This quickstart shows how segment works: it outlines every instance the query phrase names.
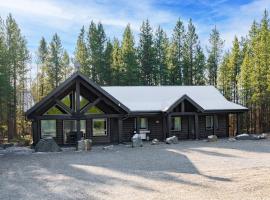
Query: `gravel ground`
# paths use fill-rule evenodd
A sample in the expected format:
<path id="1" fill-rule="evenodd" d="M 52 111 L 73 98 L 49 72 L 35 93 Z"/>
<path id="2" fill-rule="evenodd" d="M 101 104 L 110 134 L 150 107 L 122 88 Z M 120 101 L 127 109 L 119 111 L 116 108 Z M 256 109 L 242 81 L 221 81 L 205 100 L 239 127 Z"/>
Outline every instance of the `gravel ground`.
<path id="1" fill-rule="evenodd" d="M 143 147 L 133 148 L 122 145 L 114 146 L 113 150 L 104 151 L 101 147 L 96 147 L 90 152 L 81 152 L 67 151 L 59 153 L 35 153 L 27 155 L 6 154 L 0 155 L 0 200 L 15 199 L 40 200 L 45 199 L 62 200 L 75 199 L 190 199 L 196 200 L 201 199 L 218 199 L 222 200 L 247 199 L 253 200 L 258 199 L 270 199 L 270 140 L 229 142 L 228 140 L 220 140 L 214 143 L 209 143 L 201 141 L 186 141 L 173 145 L 162 144 L 158 145 L 147 144 Z"/>

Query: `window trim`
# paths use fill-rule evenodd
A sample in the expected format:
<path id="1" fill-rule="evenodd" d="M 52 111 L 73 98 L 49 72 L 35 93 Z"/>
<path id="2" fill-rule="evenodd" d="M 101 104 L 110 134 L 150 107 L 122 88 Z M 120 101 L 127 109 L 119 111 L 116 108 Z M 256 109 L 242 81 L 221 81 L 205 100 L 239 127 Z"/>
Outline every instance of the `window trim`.
<path id="1" fill-rule="evenodd" d="M 40 122 L 40 137 L 41 139 L 44 138 L 42 132 L 42 121 L 54 121 L 55 123 L 55 134 L 56 135 L 52 136 L 49 137 L 56 138 L 57 134 L 57 120 L 53 119 L 41 119 Z"/>
<path id="2" fill-rule="evenodd" d="M 206 130 L 213 130 L 214 128 L 214 116 L 212 115 L 206 115 L 205 118 L 205 126 Z M 211 126 L 209 126 L 211 127 L 207 126 L 207 118 L 210 117 L 211 121 Z"/>
<path id="3" fill-rule="evenodd" d="M 108 135 L 108 119 L 106 118 L 93 118 L 92 121 L 92 136 L 95 137 L 107 137 Z M 97 120 L 104 120 L 105 122 L 105 134 L 103 135 L 94 135 L 94 121 Z"/>
<path id="4" fill-rule="evenodd" d="M 139 121 L 138 119 L 139 123 L 139 130 L 141 130 L 148 131 L 149 129 L 149 121 L 147 117 L 139 117 Z M 146 128 L 141 128 L 141 119 L 145 119 L 146 121 Z M 134 119 L 134 125 L 136 131 L 137 128 L 137 118 Z"/>
<path id="5" fill-rule="evenodd" d="M 170 127 L 171 131 L 182 131 L 182 117 L 180 116 L 173 116 L 175 117 L 171 117 L 171 129 Z M 176 118 L 180 118 L 180 129 L 175 129 L 175 123 L 174 125 L 175 121 L 174 119 Z"/>

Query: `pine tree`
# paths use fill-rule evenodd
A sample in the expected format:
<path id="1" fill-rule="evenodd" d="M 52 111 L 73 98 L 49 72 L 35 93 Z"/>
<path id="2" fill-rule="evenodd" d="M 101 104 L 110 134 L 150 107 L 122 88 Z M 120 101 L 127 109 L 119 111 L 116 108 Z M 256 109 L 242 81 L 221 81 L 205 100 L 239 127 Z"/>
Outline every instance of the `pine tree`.
<path id="1" fill-rule="evenodd" d="M 232 90 L 232 101 L 237 102 L 238 102 L 239 97 L 238 88 L 238 78 L 240 71 L 241 62 L 240 51 L 240 45 L 237 37 L 236 36 L 233 42 L 233 45 L 229 60 L 229 68 L 227 74 L 229 76 L 231 84 L 230 83 Z"/>
<path id="2" fill-rule="evenodd" d="M 226 52 L 223 57 L 220 67 L 218 70 L 218 74 L 217 85 L 218 87 L 221 91 L 224 96 L 229 100 L 231 100 L 231 93 L 230 77 L 228 76 L 228 72 L 230 72 L 229 63 L 230 53 L 228 52 Z"/>
<path id="3" fill-rule="evenodd" d="M 25 87 L 25 75 L 27 71 L 27 62 L 29 59 L 29 53 L 26 46 L 26 42 L 25 38 L 21 35 L 21 31 L 11 14 L 7 17 L 5 25 L 6 29 L 6 39 L 8 64 L 8 73 L 9 81 L 11 85 L 11 89 L 9 92 L 9 103 L 8 108 L 9 106 L 8 115 L 8 134 L 10 140 L 13 136 L 17 136 L 17 129 L 21 127 L 17 127 L 17 118 L 21 124 L 21 118 L 23 113 L 22 109 L 23 109 L 21 98 L 17 98 L 23 95 Z"/>
<path id="4" fill-rule="evenodd" d="M 171 85 L 172 84 L 177 84 L 181 85 L 183 84 L 183 80 L 184 60 L 184 49 L 185 35 L 185 31 L 183 23 L 179 18 L 178 21 L 177 21 L 173 31 L 172 43 L 170 49 L 171 70 L 172 75 L 177 77 L 173 78 L 172 79 Z"/>
<path id="5" fill-rule="evenodd" d="M 194 73 L 195 62 L 195 58 L 198 42 L 198 36 L 196 33 L 195 27 L 193 24 L 191 19 L 190 18 L 187 31 L 185 39 L 184 48 L 184 53 L 183 51 L 184 56 L 184 60 L 183 77 L 183 83 L 186 85 L 193 85 Z"/>
<path id="6" fill-rule="evenodd" d="M 90 71 L 92 80 L 98 83 L 99 84 L 104 84 L 104 79 L 103 81 L 102 75 L 106 69 L 104 69 L 105 62 L 104 57 L 105 50 L 106 38 L 105 32 L 102 24 L 100 23 L 97 25 L 92 21 L 89 27 L 89 29 L 87 37 L 87 42 L 88 56 L 89 62 L 91 66 Z"/>
<path id="7" fill-rule="evenodd" d="M 62 77 L 63 75 L 63 80 L 65 80 L 71 75 L 72 71 L 72 66 L 70 64 L 70 58 L 66 50 L 65 49 L 63 55 L 62 60 L 63 72 Z"/>
<path id="8" fill-rule="evenodd" d="M 201 49 L 200 45 L 198 45 L 196 51 L 195 58 L 194 62 L 195 62 L 194 66 L 194 70 L 193 83 L 195 85 L 204 85 L 206 81 L 205 78 L 205 70 L 206 66 L 205 61 L 205 56 L 202 49 Z"/>
<path id="9" fill-rule="evenodd" d="M 108 40 L 106 45 L 105 54 L 104 52 L 105 63 L 104 68 L 105 66 L 106 70 L 104 74 L 103 73 L 104 85 L 111 85 L 113 81 L 112 79 L 113 79 L 112 64 L 113 60 L 112 57 L 113 50 L 113 46 L 110 40 Z"/>
<path id="10" fill-rule="evenodd" d="M 149 23 L 149 20 L 145 20 L 147 21 L 143 21 L 141 28 L 140 38 L 138 50 L 138 57 L 140 70 L 141 80 L 143 85 L 153 85 L 155 81 L 154 78 L 155 74 L 154 70 L 155 66 L 155 54 L 153 44 L 153 36 L 152 29 Z"/>
<path id="11" fill-rule="evenodd" d="M 130 25 L 128 24 L 124 31 L 122 43 L 121 47 L 121 51 L 123 62 L 123 68 L 125 72 L 124 77 L 123 77 L 125 85 L 134 85 L 138 84 L 139 74 L 139 69 L 137 61 L 136 51 L 135 46 L 134 37 L 131 30 Z"/>
<path id="12" fill-rule="evenodd" d="M 63 53 L 63 49 L 60 38 L 59 37 L 57 34 L 54 34 L 51 42 L 50 42 L 48 54 L 46 64 L 47 84 L 49 88 L 49 90 L 51 90 L 57 87 L 61 82 L 64 79 L 63 74 L 63 65 L 62 61 Z"/>
<path id="13" fill-rule="evenodd" d="M 168 84 L 169 80 L 168 79 L 168 61 L 169 43 L 169 39 L 168 39 L 166 34 L 163 29 L 159 26 L 156 32 L 155 36 L 154 45 L 156 57 L 155 62 L 156 67 L 155 68 L 157 72 L 157 81 L 155 84 L 165 85 Z"/>
<path id="14" fill-rule="evenodd" d="M 111 84 L 116 85 L 124 85 L 123 76 L 125 74 L 125 70 L 123 66 L 123 61 L 121 49 L 119 41 L 115 38 L 113 42 L 112 60 L 112 65 L 113 83 Z"/>
<path id="15" fill-rule="evenodd" d="M 39 70 L 37 74 L 37 79 L 36 83 L 37 85 L 36 87 L 37 91 L 37 95 L 36 100 L 38 101 L 45 96 L 48 92 L 49 91 L 45 91 L 46 87 L 45 85 L 46 83 L 46 61 L 48 54 L 48 50 L 47 43 L 44 37 L 43 36 L 40 42 L 38 50 L 37 55 L 38 68 L 40 68 L 40 72 Z"/>
<path id="16" fill-rule="evenodd" d="M 220 37 L 220 33 L 219 32 L 216 28 L 216 25 L 215 27 L 210 34 L 209 43 L 210 43 L 210 47 L 208 50 L 207 68 L 208 78 L 208 84 L 216 86 L 217 84 L 217 72 L 220 61 L 221 56 L 222 52 L 223 43 L 224 43 Z"/>
<path id="17" fill-rule="evenodd" d="M 4 22 L 0 17 L 0 136 L 4 137 L 6 135 L 7 131 L 7 126 L 8 116 L 7 114 L 9 110 L 8 109 L 9 96 L 11 89 L 10 79 L 9 76 L 8 59 L 8 55 L 5 37 L 5 26 Z"/>
<path id="18" fill-rule="evenodd" d="M 90 78 L 91 76 L 89 60 L 89 57 L 85 40 L 85 31 L 84 26 L 83 26 L 80 31 L 80 33 L 77 40 L 75 52 L 75 62 L 78 62 L 80 66 L 80 71 L 85 75 Z"/>

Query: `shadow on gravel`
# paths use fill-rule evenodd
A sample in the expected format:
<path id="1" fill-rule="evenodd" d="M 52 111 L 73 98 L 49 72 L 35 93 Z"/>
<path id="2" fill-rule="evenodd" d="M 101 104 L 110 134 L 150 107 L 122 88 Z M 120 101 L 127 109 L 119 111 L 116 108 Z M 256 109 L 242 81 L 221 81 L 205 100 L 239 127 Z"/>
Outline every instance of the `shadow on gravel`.
<path id="1" fill-rule="evenodd" d="M 74 195 L 79 199 L 99 199 L 99 194 L 110 196 L 109 192 L 102 189 L 105 187 L 123 186 L 144 192 L 161 192 L 151 188 L 149 181 L 159 181 L 170 184 L 175 183 L 205 188 L 207 186 L 202 183 L 194 182 L 181 178 L 181 174 L 183 173 L 201 176 L 208 179 L 217 181 L 226 182 L 231 181 L 230 179 L 202 174 L 192 162 L 182 151 L 187 151 L 189 150 L 196 151 L 213 156 L 228 157 L 235 157 L 226 154 L 213 152 L 175 145 L 161 145 L 157 146 L 147 147 L 133 149 L 124 147 L 117 151 L 79 152 L 69 152 L 50 154 L 44 154 L 21 157 L 17 156 L 12 158 L 12 165 L 5 164 L 0 167 L 0 178 L 6 181 L 0 181 L 0 192 L 5 191 L 4 199 L 74 199 Z M 3 171 L 6 165 L 8 171 Z"/>

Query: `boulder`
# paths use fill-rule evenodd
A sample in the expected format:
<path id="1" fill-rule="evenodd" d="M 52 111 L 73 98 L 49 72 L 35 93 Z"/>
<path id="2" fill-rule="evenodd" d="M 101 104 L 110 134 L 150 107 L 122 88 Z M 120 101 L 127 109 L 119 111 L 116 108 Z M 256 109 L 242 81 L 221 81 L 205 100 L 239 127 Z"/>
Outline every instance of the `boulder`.
<path id="1" fill-rule="evenodd" d="M 216 135 L 209 135 L 207 139 L 209 143 L 210 142 L 214 142 L 218 141 L 218 139 Z"/>
<path id="2" fill-rule="evenodd" d="M 85 139 L 84 141 L 85 151 L 90 151 L 92 148 L 92 140 L 90 139 Z"/>
<path id="3" fill-rule="evenodd" d="M 159 144 L 159 140 L 158 139 L 154 139 L 151 141 L 151 145 L 155 145 Z"/>
<path id="4" fill-rule="evenodd" d="M 267 137 L 267 135 L 265 134 L 248 134 L 244 133 L 244 134 L 237 135 L 235 138 L 235 139 L 240 140 L 255 140 L 266 139 Z"/>
<path id="5" fill-rule="evenodd" d="M 114 146 L 115 145 L 111 145 L 103 147 L 103 150 L 113 150 Z"/>
<path id="6" fill-rule="evenodd" d="M 62 151 L 60 147 L 57 144 L 53 138 L 49 137 L 47 138 L 40 139 L 38 143 L 36 144 L 35 149 L 36 152 L 58 152 Z"/>
<path id="7" fill-rule="evenodd" d="M 230 142 L 235 142 L 237 140 L 235 138 L 231 137 L 228 139 Z"/>
<path id="8" fill-rule="evenodd" d="M 236 140 L 249 140 L 254 139 L 252 138 L 254 137 L 249 134 L 243 133 L 245 134 L 240 134 L 235 137 Z"/>
<path id="9" fill-rule="evenodd" d="M 77 150 L 80 151 L 84 151 L 85 149 L 85 143 L 83 139 L 82 139 L 78 141 L 77 142 Z"/>
<path id="10" fill-rule="evenodd" d="M 132 138 L 132 147 L 142 147 L 143 145 L 143 143 L 140 135 L 138 134 L 134 134 Z"/>
<path id="11" fill-rule="evenodd" d="M 166 144 L 177 144 L 178 142 L 178 138 L 175 136 L 171 136 L 173 137 L 166 138 Z"/>

